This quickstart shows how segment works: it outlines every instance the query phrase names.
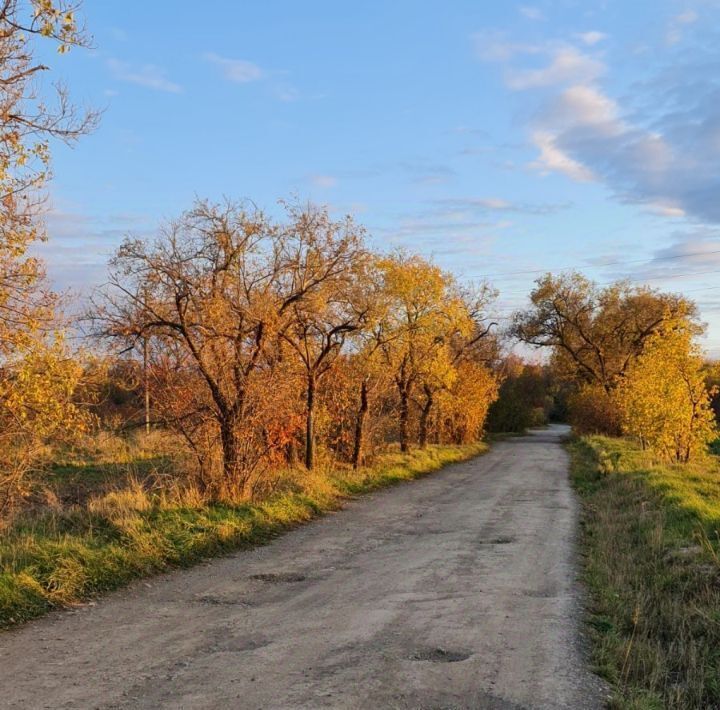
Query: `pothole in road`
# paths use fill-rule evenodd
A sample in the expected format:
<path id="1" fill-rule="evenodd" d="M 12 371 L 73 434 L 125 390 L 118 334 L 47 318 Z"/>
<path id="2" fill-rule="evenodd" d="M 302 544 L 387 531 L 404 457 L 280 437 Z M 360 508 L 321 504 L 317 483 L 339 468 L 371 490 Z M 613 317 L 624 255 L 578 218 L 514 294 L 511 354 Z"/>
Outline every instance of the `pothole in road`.
<path id="1" fill-rule="evenodd" d="M 516 538 L 509 536 L 501 536 L 490 539 L 484 540 L 480 540 L 478 544 L 489 545 L 495 545 L 510 544 L 516 541 Z"/>
<path id="2" fill-rule="evenodd" d="M 250 579 L 258 580 L 269 583 L 295 583 L 305 581 L 306 577 L 305 575 L 297 573 L 260 573 L 258 574 L 250 575 Z"/>
<path id="3" fill-rule="evenodd" d="M 233 605 L 248 607 L 252 605 L 248 601 L 211 595 L 204 595 L 196 598 L 194 601 L 201 604 L 216 606 L 235 606 Z"/>
<path id="4" fill-rule="evenodd" d="M 451 663 L 463 661 L 469 658 L 472 654 L 468 652 L 458 651 L 453 651 L 440 648 L 428 649 L 419 651 L 409 657 L 412 661 L 424 661 L 436 663 Z"/>

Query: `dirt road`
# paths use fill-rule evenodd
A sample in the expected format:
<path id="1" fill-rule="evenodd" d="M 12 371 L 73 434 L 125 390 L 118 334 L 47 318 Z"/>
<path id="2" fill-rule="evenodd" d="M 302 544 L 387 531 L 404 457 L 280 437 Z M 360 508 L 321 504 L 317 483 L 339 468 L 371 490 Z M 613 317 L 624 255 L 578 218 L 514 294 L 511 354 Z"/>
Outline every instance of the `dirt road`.
<path id="1" fill-rule="evenodd" d="M 602 686 L 584 667 L 578 633 L 578 597 L 573 542 L 578 509 L 567 480 L 567 459 L 559 443 L 565 429 L 557 427 L 495 444 L 489 454 L 415 482 L 394 487 L 357 500 L 345 510 L 298 529 L 264 547 L 156 578 L 77 610 L 55 614 L 0 637 L 0 708 L 391 708 L 599 708 Z"/>

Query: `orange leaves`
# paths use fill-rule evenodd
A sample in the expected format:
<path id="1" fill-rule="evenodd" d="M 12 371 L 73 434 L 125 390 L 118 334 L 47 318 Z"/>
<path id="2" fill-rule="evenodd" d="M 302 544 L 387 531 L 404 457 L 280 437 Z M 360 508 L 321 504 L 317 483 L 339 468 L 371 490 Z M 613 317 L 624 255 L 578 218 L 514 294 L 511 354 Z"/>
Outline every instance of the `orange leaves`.
<path id="1" fill-rule="evenodd" d="M 406 420 L 417 415 L 414 391 L 431 393 L 422 413 L 427 426 L 435 392 L 444 392 L 446 397 L 466 396 L 466 419 L 461 437 L 477 435 L 494 392 L 488 371 L 481 368 L 461 384 L 459 376 L 470 368 L 471 348 L 483 334 L 478 318 L 485 295 L 471 307 L 451 277 L 419 257 L 376 257 L 364 246 L 364 229 L 349 218 L 332 220 L 326 209 L 286 204 L 287 220 L 275 223 L 254 207 L 236 203 L 214 204 L 202 201 L 162 230 L 155 242 L 125 241 L 111 264 L 111 287 L 95 313 L 99 334 L 118 340 L 123 350 L 148 340 L 151 357 L 152 404 L 163 423 L 182 434 L 197 461 L 197 474 L 209 496 L 241 491 L 247 496 L 267 482 L 281 461 L 296 462 L 304 448 L 306 467 L 313 467 L 316 441 L 321 455 L 360 458 L 363 443 L 387 442 L 397 428 L 391 412 L 397 406 Z M 399 377 L 404 378 L 401 403 L 397 401 Z"/>

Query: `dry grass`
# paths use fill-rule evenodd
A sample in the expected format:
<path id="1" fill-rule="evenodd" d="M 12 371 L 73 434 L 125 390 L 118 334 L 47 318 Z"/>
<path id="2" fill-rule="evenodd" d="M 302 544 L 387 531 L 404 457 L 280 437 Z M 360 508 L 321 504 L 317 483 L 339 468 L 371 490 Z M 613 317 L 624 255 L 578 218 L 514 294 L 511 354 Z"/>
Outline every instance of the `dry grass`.
<path id="1" fill-rule="evenodd" d="M 720 561 L 718 553 L 720 522 L 720 461 L 713 456 L 690 466 L 662 466 L 627 440 L 589 437 L 571 443 L 574 482 L 584 501 L 583 536 L 585 575 L 591 593 L 592 605 L 589 621 L 594 639 L 594 658 L 599 672 L 610 681 L 615 689 L 613 708 L 720 708 Z"/>
<path id="2" fill-rule="evenodd" d="M 131 475 L 124 485 L 113 463 L 114 488 L 92 495 L 80 504 L 50 506 L 16 521 L 0 540 L 0 626 L 9 626 L 40 615 L 55 607 L 75 604 L 143 576 L 184 565 L 246 545 L 261 544 L 291 526 L 305 522 L 319 514 L 340 507 L 344 498 L 401 481 L 409 480 L 484 452 L 488 447 L 481 443 L 467 446 L 437 446 L 405 455 L 391 454 L 379 457 L 373 466 L 355 471 L 345 468 L 328 468 L 308 474 L 304 471 L 284 471 L 275 492 L 262 502 L 231 505 L 207 504 L 197 492 L 186 488 L 149 489 L 146 480 Z"/>

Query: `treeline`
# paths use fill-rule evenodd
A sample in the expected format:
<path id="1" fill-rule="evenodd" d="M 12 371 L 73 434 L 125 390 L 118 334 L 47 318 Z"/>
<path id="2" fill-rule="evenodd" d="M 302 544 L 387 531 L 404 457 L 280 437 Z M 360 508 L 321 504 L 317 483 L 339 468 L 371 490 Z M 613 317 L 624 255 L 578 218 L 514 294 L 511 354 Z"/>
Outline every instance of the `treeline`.
<path id="1" fill-rule="evenodd" d="M 272 469 L 302 461 L 308 470 L 327 457 L 360 466 L 365 456 L 396 441 L 404 452 L 414 443 L 469 442 L 481 436 L 488 407 L 495 398 L 499 379 L 491 367 L 498 354 L 498 343 L 487 320 L 487 308 L 495 294 L 486 284 L 475 289 L 461 288 L 451 276 L 417 255 L 376 255 L 365 245 L 364 230 L 349 217 L 335 222 L 323 208 L 287 205 L 286 221 L 277 222 L 255 208 L 243 204 L 199 202 L 189 211 L 165 227 L 154 241 L 126 240 L 112 261 L 109 283 L 90 314 L 94 336 L 105 339 L 121 352 L 141 354 L 154 424 L 177 432 L 194 458 L 194 479 L 203 494 L 213 499 L 249 497 L 272 485 Z"/>
<path id="2" fill-rule="evenodd" d="M 631 435 L 662 458 L 682 463 L 703 454 L 716 435 L 717 365 L 704 362 L 694 339 L 701 331 L 694 304 L 681 296 L 621 283 L 601 288 L 577 273 L 539 278 L 528 308 L 516 313 L 510 328 L 502 332 L 488 316 L 497 293 L 488 284 L 468 288 L 426 259 L 407 253 L 379 254 L 368 248 L 364 229 L 350 217 L 335 221 L 323 207 L 286 204 L 284 220 L 274 219 L 247 203 L 200 201 L 148 240 L 126 239 L 110 262 L 108 283 L 97 295 L 82 321 L 89 337 L 84 351 L 70 350 L 59 325 L 29 324 L 14 350 L 6 355 L 0 381 L 5 442 L 2 452 L 0 515 L 8 512 L 41 482 L 48 465 L 74 448 L 85 447 L 105 431 L 124 439 L 139 431 L 170 433 L 161 455 L 172 459 L 172 485 L 191 486 L 205 501 L 235 501 L 261 497 L 271 492 L 284 470 L 346 465 L 356 468 L 387 449 L 478 441 L 485 432 L 517 432 L 552 421 L 570 421 L 576 431 Z M 507 351 L 518 341 L 550 352 L 545 362 L 532 364 Z"/>

